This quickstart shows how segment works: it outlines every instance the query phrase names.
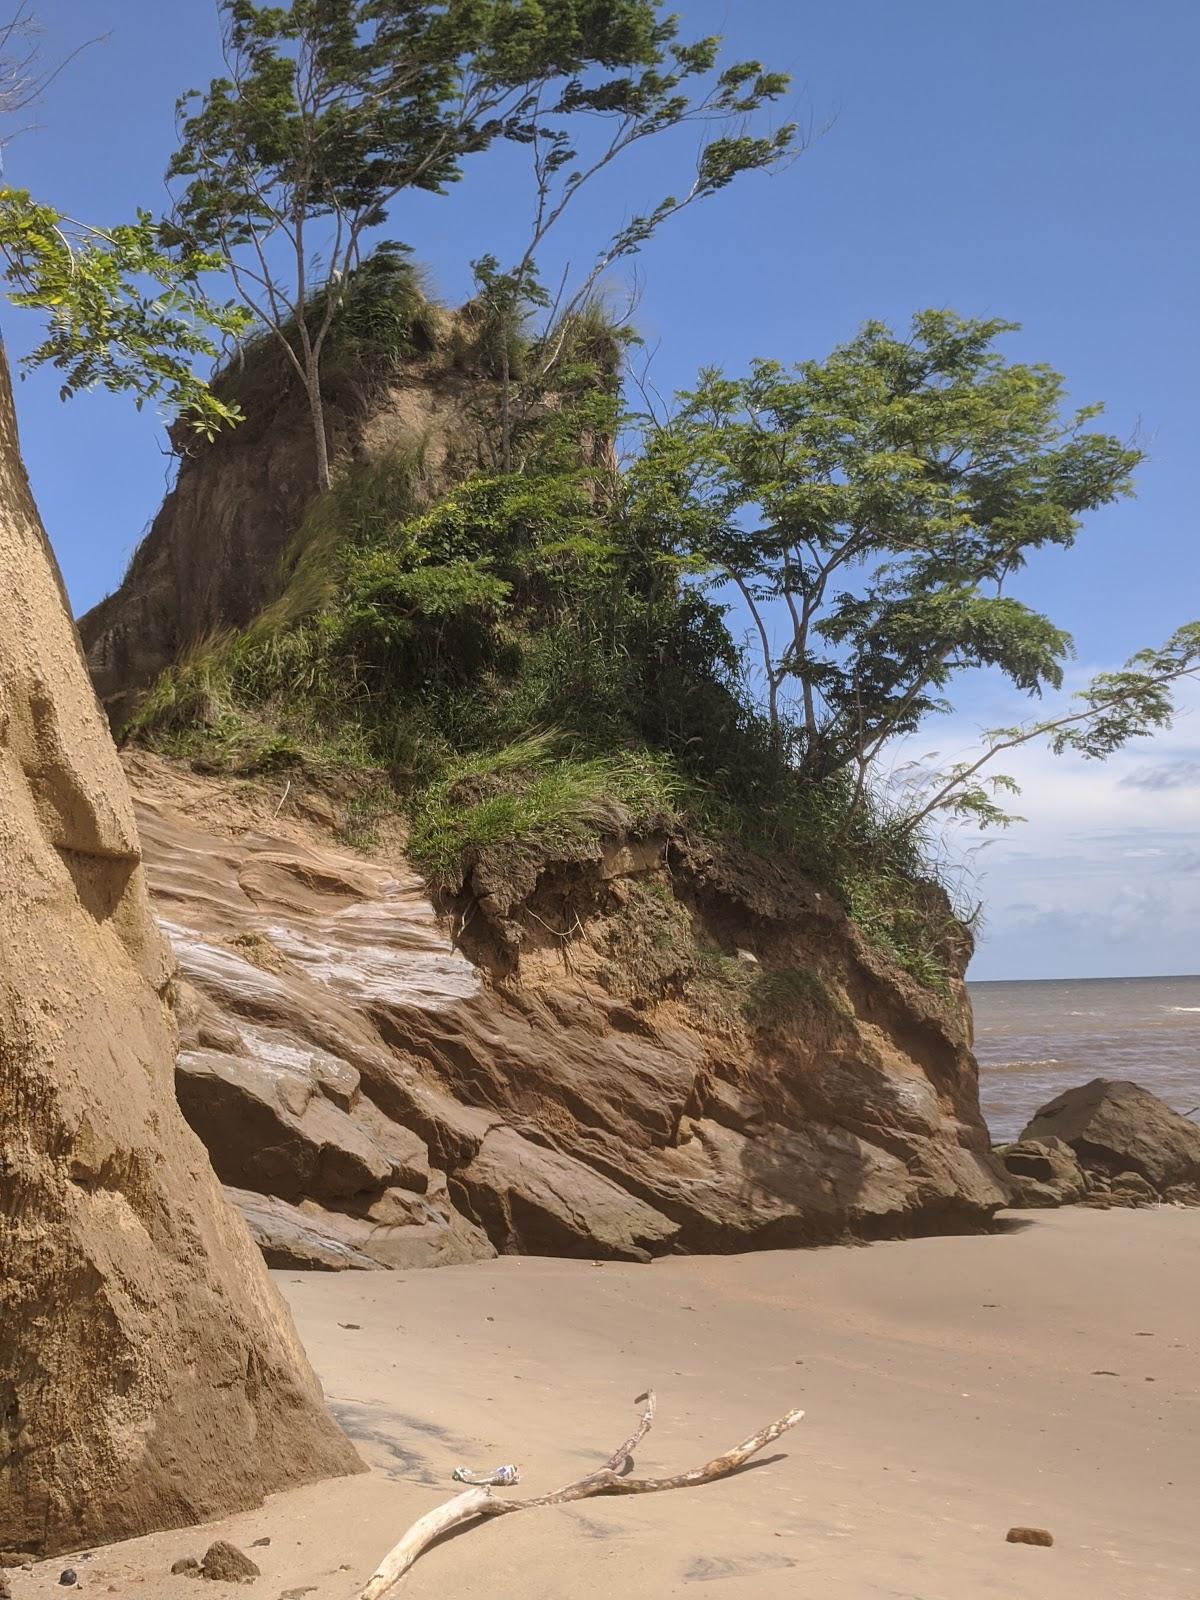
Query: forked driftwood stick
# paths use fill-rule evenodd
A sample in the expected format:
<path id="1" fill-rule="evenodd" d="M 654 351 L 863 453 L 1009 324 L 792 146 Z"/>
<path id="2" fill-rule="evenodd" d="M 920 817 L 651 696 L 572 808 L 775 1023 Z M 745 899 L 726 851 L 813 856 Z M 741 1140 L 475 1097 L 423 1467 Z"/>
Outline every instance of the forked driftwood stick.
<path id="1" fill-rule="evenodd" d="M 669 1477 L 639 1480 L 625 1475 L 633 1466 L 633 1453 L 653 1424 L 657 1404 L 652 1390 L 638 1397 L 638 1403 L 646 1402 L 636 1428 L 598 1470 L 549 1494 L 522 1500 L 497 1500 L 486 1486 L 472 1487 L 416 1520 L 386 1557 L 361 1593 L 358 1600 L 377 1600 L 400 1581 L 426 1548 L 451 1529 L 465 1523 L 551 1505 L 562 1504 L 598 1495 L 651 1493 L 701 1485 L 725 1477 L 801 1420 L 805 1412 L 793 1409 L 734 1448 L 695 1469 Z"/>

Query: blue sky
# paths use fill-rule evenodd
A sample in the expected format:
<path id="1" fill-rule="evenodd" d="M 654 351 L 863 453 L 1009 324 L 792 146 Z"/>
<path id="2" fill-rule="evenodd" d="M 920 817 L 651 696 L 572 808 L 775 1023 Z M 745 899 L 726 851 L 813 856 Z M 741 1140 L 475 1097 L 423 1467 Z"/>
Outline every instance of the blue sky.
<path id="1" fill-rule="evenodd" d="M 1200 9 L 1190 0 L 1007 0 L 1003 5 L 944 0 L 675 0 L 688 32 L 724 32 L 731 55 L 757 55 L 796 76 L 793 111 L 820 131 L 803 157 L 777 178 L 750 180 L 675 222 L 644 255 L 638 319 L 660 391 L 687 384 L 701 363 L 740 368 L 755 354 L 790 360 L 821 355 L 870 316 L 901 323 L 917 308 L 934 305 L 1022 322 L 1010 352 L 1063 370 L 1078 401 L 1106 400 L 1112 430 L 1138 436 L 1151 455 L 1139 478 L 1139 497 L 1093 517 L 1075 550 L 1035 560 L 1021 593 L 1075 633 L 1081 677 L 1114 664 L 1200 611 L 1200 545 L 1195 536 L 1194 462 L 1200 430 L 1196 299 L 1200 102 L 1194 91 Z M 973 977 L 1108 975 L 1200 971 L 1200 693 L 1171 734 L 1103 768 L 1028 753 L 1016 764 L 1026 822 L 979 851 L 956 841 L 988 909 Z M 109 34 L 66 69 L 36 114 L 38 126 L 8 145 L 5 176 L 74 215 L 102 223 L 161 202 L 175 96 L 218 69 L 215 10 L 208 0 L 38 0 L 49 62 L 98 32 Z M 75 606 L 82 611 L 114 585 L 170 480 L 160 428 L 126 402 L 97 394 L 60 406 L 51 374 L 21 384 L 18 399 L 27 464 Z M 526 195 L 515 163 L 491 160 L 444 200 L 420 197 L 397 208 L 387 232 L 410 243 L 448 302 L 467 294 L 469 259 L 490 249 L 503 259 L 522 234 Z M 582 261 L 627 209 L 678 187 L 688 168 L 689 144 L 676 141 L 626 168 L 563 233 L 549 262 Z M 957 712 L 914 747 L 949 754 L 967 748 L 977 728 L 1013 720 L 1028 708 L 991 682 L 962 689 Z M 3 329 L 14 357 L 34 340 L 29 314 L 4 308 Z"/>

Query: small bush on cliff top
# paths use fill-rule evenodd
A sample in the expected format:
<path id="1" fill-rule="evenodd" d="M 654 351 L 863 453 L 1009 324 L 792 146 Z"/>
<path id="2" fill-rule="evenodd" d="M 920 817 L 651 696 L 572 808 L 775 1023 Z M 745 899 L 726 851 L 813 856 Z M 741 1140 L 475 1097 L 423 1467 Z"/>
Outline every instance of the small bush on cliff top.
<path id="1" fill-rule="evenodd" d="M 561 748 L 562 741 L 545 735 L 455 761 L 442 779 L 419 792 L 413 804 L 410 853 L 415 863 L 440 887 L 455 889 L 461 881 L 463 861 L 500 846 L 535 846 L 548 852 L 567 851 L 596 837 L 670 826 L 676 821 L 681 782 L 669 759 L 645 750 L 583 756 Z"/>

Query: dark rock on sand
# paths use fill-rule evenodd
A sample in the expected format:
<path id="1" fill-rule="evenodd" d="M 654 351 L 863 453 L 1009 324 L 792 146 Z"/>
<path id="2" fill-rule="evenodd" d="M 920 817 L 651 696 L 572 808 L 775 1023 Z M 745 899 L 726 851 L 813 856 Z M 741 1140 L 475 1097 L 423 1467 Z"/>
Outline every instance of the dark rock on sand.
<path id="1" fill-rule="evenodd" d="M 1024 1130 L 1020 1142 L 1060 1140 L 1070 1146 L 1089 1180 L 1089 1187 L 1103 1192 L 1105 1178 L 1111 1203 L 1135 1204 L 1166 1196 L 1186 1198 L 1191 1188 L 1200 1188 L 1200 1127 L 1135 1083 L 1099 1079 L 1067 1091 L 1039 1110 Z M 1145 1187 L 1132 1180 L 1143 1179 Z"/>
<path id="2" fill-rule="evenodd" d="M 178 1559 L 173 1563 L 170 1570 L 172 1575 L 199 1575 L 201 1569 L 199 1561 L 195 1557 L 187 1556 Z"/>
<path id="3" fill-rule="evenodd" d="M 260 1569 L 244 1552 L 226 1541 L 216 1541 L 208 1549 L 201 1565 L 202 1576 L 208 1580 L 239 1583 L 252 1580 L 260 1575 Z"/>
<path id="4" fill-rule="evenodd" d="M 1074 1151 L 1062 1139 L 1051 1137 L 1044 1140 L 1023 1139 L 1016 1143 L 1000 1147 L 997 1152 L 1013 1185 L 1012 1206 L 1017 1209 L 1051 1208 L 1079 1202 L 1087 1193 L 1087 1180 Z"/>
<path id="5" fill-rule="evenodd" d="M 1006 1538 L 1007 1542 L 1045 1547 L 1052 1547 L 1054 1543 L 1053 1537 L 1047 1530 L 1027 1527 L 1014 1527 L 1009 1529 Z"/>

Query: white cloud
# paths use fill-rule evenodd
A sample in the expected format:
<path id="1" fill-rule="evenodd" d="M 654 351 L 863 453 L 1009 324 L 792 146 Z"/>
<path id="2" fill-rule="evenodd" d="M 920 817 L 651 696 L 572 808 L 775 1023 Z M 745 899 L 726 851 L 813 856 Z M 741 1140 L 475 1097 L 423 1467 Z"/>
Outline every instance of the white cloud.
<path id="1" fill-rule="evenodd" d="M 949 855 L 963 864 L 985 908 L 979 951 L 970 973 L 974 977 L 1116 976 L 1200 971 L 1200 685 L 1190 682 L 1179 691 L 1180 712 L 1171 728 L 1100 763 L 1029 746 L 1008 753 L 997 764 L 1022 787 L 1010 806 L 1027 820 L 997 834 L 956 827 L 946 835 Z M 940 764 L 958 758 L 974 745 L 974 729 L 958 719 L 939 728 Z M 992 722 L 1015 721 L 1028 709 L 1008 704 Z M 928 739 L 910 747 L 909 755 L 928 746 Z"/>

